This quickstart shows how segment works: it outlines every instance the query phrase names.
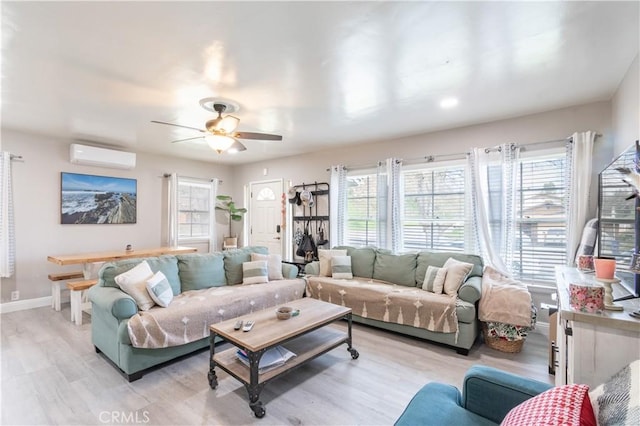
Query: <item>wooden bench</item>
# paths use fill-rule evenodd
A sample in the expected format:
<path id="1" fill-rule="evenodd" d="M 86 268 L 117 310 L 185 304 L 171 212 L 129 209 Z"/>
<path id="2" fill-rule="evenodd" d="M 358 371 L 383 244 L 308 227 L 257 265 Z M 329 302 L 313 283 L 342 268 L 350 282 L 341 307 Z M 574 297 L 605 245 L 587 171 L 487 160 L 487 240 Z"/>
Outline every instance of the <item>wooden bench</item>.
<path id="1" fill-rule="evenodd" d="M 61 311 L 61 281 L 84 278 L 83 271 L 72 271 L 70 272 L 66 272 L 53 274 L 49 274 L 48 278 L 52 283 L 52 300 L 51 304 L 53 309 L 56 311 Z"/>
<path id="2" fill-rule="evenodd" d="M 82 311 L 90 307 L 90 303 L 83 300 L 86 293 L 85 291 L 91 287 L 97 284 L 98 280 L 96 279 L 89 279 L 91 280 L 72 281 L 65 284 L 70 291 L 71 313 L 71 321 L 78 325 L 82 325 Z"/>

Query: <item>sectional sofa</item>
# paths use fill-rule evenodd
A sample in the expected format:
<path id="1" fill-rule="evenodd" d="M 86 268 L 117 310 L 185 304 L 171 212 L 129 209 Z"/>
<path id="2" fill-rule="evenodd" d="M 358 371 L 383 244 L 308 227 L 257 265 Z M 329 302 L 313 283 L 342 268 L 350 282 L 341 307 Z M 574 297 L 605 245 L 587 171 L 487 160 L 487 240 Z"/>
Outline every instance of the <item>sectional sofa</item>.
<path id="1" fill-rule="evenodd" d="M 389 251 L 370 247 L 345 247 L 335 247 L 330 251 L 343 250 L 349 258 L 352 279 L 336 278 L 321 267 L 324 252 L 320 251 L 320 260 L 308 264 L 305 269 L 307 284 L 307 296 L 342 305 L 352 308 L 354 321 L 444 344 L 454 347 L 459 354 L 467 355 L 479 334 L 479 324 L 477 312 L 477 303 L 481 296 L 482 258 L 475 255 L 450 252 L 422 252 L 405 254 L 394 254 Z M 470 272 L 462 278 L 461 286 L 449 294 L 445 294 L 424 290 L 423 286 L 428 267 L 441 268 L 450 258 L 473 265 Z"/>
<path id="2" fill-rule="evenodd" d="M 99 271 L 98 284 L 89 290 L 89 298 L 92 304 L 92 342 L 97 352 L 101 353 L 131 381 L 139 379 L 147 369 L 208 346 L 208 325 L 300 298 L 304 297 L 305 281 L 297 277 L 298 270 L 295 266 L 278 262 L 282 275 L 263 284 L 243 284 L 243 264 L 250 261 L 252 253 L 267 255 L 267 247 L 249 247 L 220 253 L 204 254 L 169 255 L 143 259 L 132 259 L 105 264 Z M 145 311 L 141 310 L 136 300 L 122 290 L 116 282 L 116 278 L 138 266 L 143 260 L 148 264 L 153 273 L 162 272 L 171 287 L 173 298 L 167 307 L 155 306 Z"/>

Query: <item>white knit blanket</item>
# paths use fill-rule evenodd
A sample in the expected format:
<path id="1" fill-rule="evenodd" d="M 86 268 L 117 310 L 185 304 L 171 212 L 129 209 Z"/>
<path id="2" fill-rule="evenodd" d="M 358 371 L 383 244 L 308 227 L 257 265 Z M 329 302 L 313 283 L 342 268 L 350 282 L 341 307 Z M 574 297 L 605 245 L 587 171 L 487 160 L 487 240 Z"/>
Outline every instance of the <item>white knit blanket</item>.
<path id="1" fill-rule="evenodd" d="M 497 322 L 514 325 L 527 327 L 531 326 L 532 315 L 531 312 L 531 296 L 526 285 L 519 281 L 507 277 L 491 267 L 487 266 L 483 272 L 482 281 L 482 294 L 479 304 L 478 313 L 480 321 L 489 322 Z"/>

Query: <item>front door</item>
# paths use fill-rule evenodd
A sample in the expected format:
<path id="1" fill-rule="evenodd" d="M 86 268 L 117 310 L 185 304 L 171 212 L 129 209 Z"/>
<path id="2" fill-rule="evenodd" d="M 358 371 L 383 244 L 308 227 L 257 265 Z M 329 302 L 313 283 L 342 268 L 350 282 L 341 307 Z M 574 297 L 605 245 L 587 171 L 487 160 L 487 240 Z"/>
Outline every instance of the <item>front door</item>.
<path id="1" fill-rule="evenodd" d="M 250 245 L 268 247 L 270 254 L 282 254 L 282 239 L 284 236 L 283 227 L 285 218 L 282 212 L 284 208 L 283 200 L 282 196 L 283 192 L 283 180 L 270 181 L 260 182 L 250 184 L 250 206 L 249 210 L 250 224 Z"/>

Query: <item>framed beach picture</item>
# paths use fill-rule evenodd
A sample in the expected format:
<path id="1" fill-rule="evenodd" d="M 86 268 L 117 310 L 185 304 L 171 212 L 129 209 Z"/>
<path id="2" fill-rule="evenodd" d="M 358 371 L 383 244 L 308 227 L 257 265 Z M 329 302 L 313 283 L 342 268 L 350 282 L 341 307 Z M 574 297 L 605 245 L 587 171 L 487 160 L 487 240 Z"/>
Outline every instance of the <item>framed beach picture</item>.
<path id="1" fill-rule="evenodd" d="M 61 172 L 61 224 L 129 224 L 136 223 L 137 207 L 137 183 L 136 179 L 101 176 Z"/>

